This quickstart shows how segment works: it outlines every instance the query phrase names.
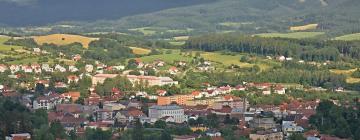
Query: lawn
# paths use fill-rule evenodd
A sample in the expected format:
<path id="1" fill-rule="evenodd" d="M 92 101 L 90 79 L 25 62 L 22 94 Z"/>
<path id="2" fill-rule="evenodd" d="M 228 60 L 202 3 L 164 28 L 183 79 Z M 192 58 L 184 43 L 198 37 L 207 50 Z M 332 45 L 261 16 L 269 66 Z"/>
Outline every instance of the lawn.
<path id="1" fill-rule="evenodd" d="M 180 29 L 168 30 L 165 32 L 174 33 L 186 33 L 191 32 L 195 29 L 189 28 L 185 29 Z"/>
<path id="2" fill-rule="evenodd" d="M 9 37 L 5 36 L 0 36 L 0 51 L 10 51 L 13 47 L 13 49 L 18 50 L 22 49 L 22 46 L 16 46 L 10 45 L 6 45 L 3 43 L 10 39 Z"/>
<path id="3" fill-rule="evenodd" d="M 350 34 L 338 37 L 335 38 L 335 40 L 340 40 L 349 41 L 356 40 L 360 40 L 360 33 L 356 33 L 354 34 Z"/>
<path id="4" fill-rule="evenodd" d="M 178 36 L 173 38 L 175 39 L 173 40 L 180 41 L 185 41 L 189 39 L 189 36 Z"/>
<path id="5" fill-rule="evenodd" d="M 326 34 L 323 32 L 295 32 L 291 33 L 268 33 L 256 34 L 252 36 L 266 37 L 270 37 L 275 38 L 275 37 L 282 38 L 290 38 L 295 39 L 312 38 L 316 37 Z"/>
<path id="6" fill-rule="evenodd" d="M 149 54 L 151 51 L 151 50 L 143 48 L 135 47 L 128 47 L 132 49 L 132 51 L 134 54 L 143 55 Z"/>
<path id="7" fill-rule="evenodd" d="M 177 46 L 181 46 L 187 43 L 185 42 L 187 41 L 170 41 L 169 43 L 172 45 Z"/>
<path id="8" fill-rule="evenodd" d="M 167 28 L 157 27 L 140 27 L 142 28 L 137 28 L 129 29 L 127 30 L 132 31 L 139 32 L 146 36 L 150 36 L 155 34 L 159 32 L 163 32 L 167 31 Z"/>
<path id="9" fill-rule="evenodd" d="M 7 62 L 9 64 L 27 64 L 31 63 L 29 64 L 37 63 L 39 58 L 38 57 L 35 57 L 31 58 L 27 58 L 19 60 L 18 60 Z"/>
<path id="10" fill-rule="evenodd" d="M 33 37 L 33 38 L 37 44 L 41 45 L 46 43 L 50 44 L 51 43 L 58 45 L 66 45 L 78 42 L 79 43 L 81 43 L 84 48 L 88 48 L 90 43 L 95 40 L 98 40 L 98 38 L 91 38 L 83 36 L 78 35 L 60 34 L 53 34 L 51 35 L 41 36 L 37 36 Z"/>

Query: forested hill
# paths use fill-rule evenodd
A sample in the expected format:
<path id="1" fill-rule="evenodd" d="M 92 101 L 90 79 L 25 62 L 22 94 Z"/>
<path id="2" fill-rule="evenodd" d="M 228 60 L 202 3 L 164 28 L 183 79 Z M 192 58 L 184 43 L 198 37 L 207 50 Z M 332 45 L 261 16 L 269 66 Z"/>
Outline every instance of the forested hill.
<path id="1" fill-rule="evenodd" d="M 93 22 L 99 20 L 114 20 L 122 18 L 122 17 L 153 12 L 170 8 L 194 5 L 216 1 L 214 0 L 104 0 L 106 1 L 98 0 L 0 0 L 0 24 L 4 24 L 10 26 L 30 26 L 46 25 L 64 21 L 80 21 Z"/>
<path id="2" fill-rule="evenodd" d="M 320 25 L 319 30 L 324 30 L 332 32 L 356 32 L 360 31 L 358 26 L 360 23 L 360 10 L 357 9 L 360 7 L 360 0 L 218 0 L 215 2 L 178 8 L 174 8 L 157 12 L 126 17 L 116 21 L 106 22 L 105 23 L 114 27 L 116 29 L 146 27 L 188 28 L 201 29 L 201 31 L 234 30 L 248 33 L 259 32 L 285 31 L 289 29 L 290 26 L 295 26 L 307 24 L 316 23 Z M 97 23 L 87 24 L 90 28 L 104 24 L 102 21 L 101 23 Z M 236 24 L 228 24 L 229 22 Z"/>
<path id="3" fill-rule="evenodd" d="M 319 24 L 317 31 L 323 31 L 329 34 L 336 34 L 336 35 L 360 32 L 360 10 L 357 9 L 360 5 L 360 0 L 109 0 L 105 1 L 87 0 L 26 0 L 34 3 L 24 5 L 6 2 L 11 0 L 0 0 L 0 22 L 13 26 L 20 25 L 53 25 L 56 21 L 63 26 L 64 21 L 74 21 L 64 23 L 75 26 L 72 28 L 61 28 L 56 30 L 56 32 L 97 32 L 116 31 L 123 32 L 123 30 L 146 27 L 159 27 L 169 29 L 194 29 L 193 32 L 198 33 L 224 31 L 238 31 L 249 34 L 269 32 L 281 32 L 288 31 L 290 26 L 299 26 L 309 24 Z"/>

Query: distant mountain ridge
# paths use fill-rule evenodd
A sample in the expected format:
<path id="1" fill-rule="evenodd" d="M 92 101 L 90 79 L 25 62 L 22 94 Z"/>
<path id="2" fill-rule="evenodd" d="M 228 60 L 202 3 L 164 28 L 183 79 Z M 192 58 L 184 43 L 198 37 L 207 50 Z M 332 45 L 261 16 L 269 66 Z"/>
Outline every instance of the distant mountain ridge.
<path id="1" fill-rule="evenodd" d="M 106 19 L 98 21 L 88 20 L 88 22 L 82 22 L 80 17 L 77 22 L 68 23 L 75 28 L 57 28 L 56 32 L 64 31 L 73 32 L 84 32 L 123 31 L 129 29 L 143 27 L 164 27 L 170 29 L 188 29 L 186 28 L 197 29 L 193 32 L 239 31 L 246 33 L 280 32 L 289 31 L 290 26 L 298 26 L 310 24 L 318 24 L 318 30 L 329 32 L 332 34 L 339 34 L 355 32 L 360 32 L 360 10 L 357 9 L 360 7 L 360 0 L 199 0 L 198 3 L 171 7 L 161 10 L 150 11 L 132 15 L 122 16 L 116 20 Z M 165 1 L 169 2 L 169 0 L 157 0 L 160 1 Z"/>

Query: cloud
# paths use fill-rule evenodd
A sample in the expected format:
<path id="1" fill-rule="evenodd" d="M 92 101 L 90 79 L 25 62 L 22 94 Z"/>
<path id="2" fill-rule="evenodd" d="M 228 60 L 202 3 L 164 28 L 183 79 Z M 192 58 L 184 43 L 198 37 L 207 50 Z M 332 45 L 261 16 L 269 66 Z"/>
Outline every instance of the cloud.
<path id="1" fill-rule="evenodd" d="M 18 5 L 24 6 L 29 5 L 36 3 L 37 0 L 0 0 L 0 4 L 2 2 L 14 3 Z"/>

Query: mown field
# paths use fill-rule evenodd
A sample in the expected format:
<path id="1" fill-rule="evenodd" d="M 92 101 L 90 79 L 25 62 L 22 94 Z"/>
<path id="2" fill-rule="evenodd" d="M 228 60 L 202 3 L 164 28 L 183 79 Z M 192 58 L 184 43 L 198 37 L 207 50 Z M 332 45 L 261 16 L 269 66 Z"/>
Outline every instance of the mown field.
<path id="1" fill-rule="evenodd" d="M 81 43 L 84 48 L 88 48 L 91 41 L 98 40 L 98 38 L 91 38 L 78 35 L 60 34 L 50 34 L 52 35 L 40 36 L 34 36 L 33 38 L 37 44 L 41 45 L 46 43 L 50 44 L 52 43 L 58 45 L 66 45 L 78 42 L 79 43 Z"/>
<path id="2" fill-rule="evenodd" d="M 360 33 L 356 33 L 354 34 L 350 34 L 342 36 L 336 37 L 335 40 L 340 40 L 349 41 L 356 40 L 360 40 Z"/>
<path id="3" fill-rule="evenodd" d="M 268 37 L 277 38 L 275 37 L 281 38 L 285 38 L 298 39 L 309 38 L 313 38 L 326 34 L 323 32 L 295 32 L 291 33 L 268 33 L 256 34 L 252 36 L 267 37 Z"/>
<path id="4" fill-rule="evenodd" d="M 135 47 L 128 47 L 132 49 L 132 51 L 134 54 L 143 55 L 149 54 L 151 51 L 151 50 L 143 48 Z"/>

